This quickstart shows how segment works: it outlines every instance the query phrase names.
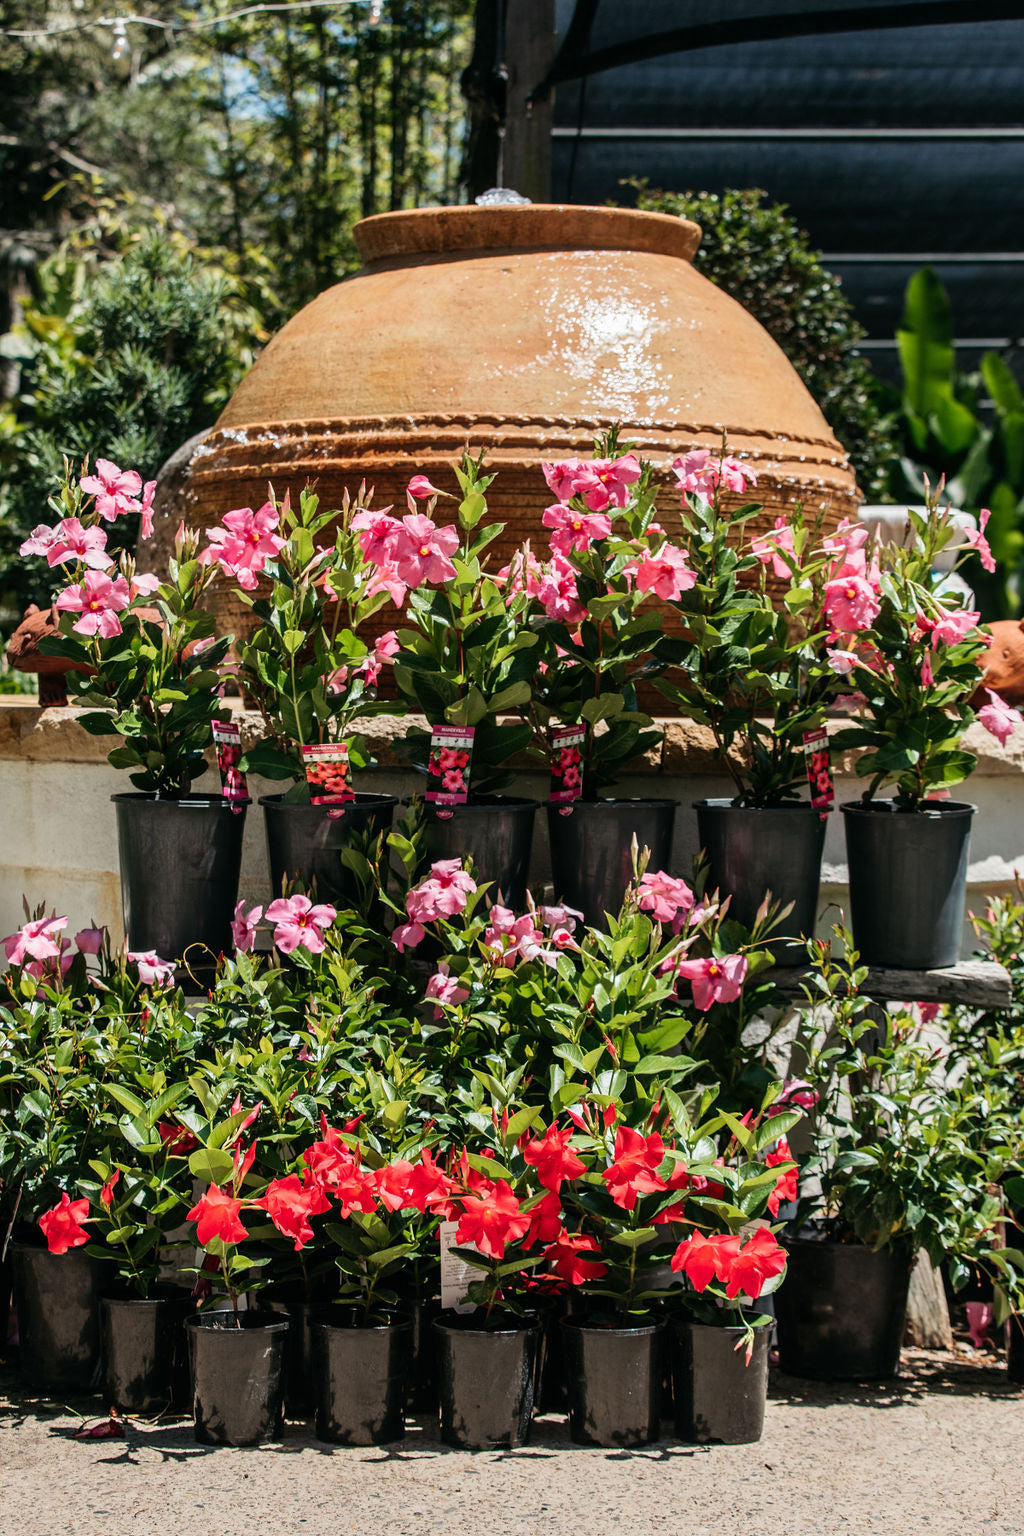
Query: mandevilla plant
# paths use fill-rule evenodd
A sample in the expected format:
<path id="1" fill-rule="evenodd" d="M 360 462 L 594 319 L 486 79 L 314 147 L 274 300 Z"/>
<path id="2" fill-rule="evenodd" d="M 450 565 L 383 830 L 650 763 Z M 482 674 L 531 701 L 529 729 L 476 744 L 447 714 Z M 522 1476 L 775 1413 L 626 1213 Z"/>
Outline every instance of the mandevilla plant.
<path id="1" fill-rule="evenodd" d="M 803 734 L 821 725 L 838 681 L 826 655 L 821 614 L 824 585 L 847 551 L 868 536 L 844 524 L 832 539 L 819 543 L 817 525 L 807 523 L 800 507 L 775 519 L 774 530 L 754 539 L 747 550 L 736 544 L 736 531 L 762 510 L 754 503 L 730 512 L 723 504 L 725 493 L 742 494 L 756 479 L 749 468 L 728 454 L 724 441 L 718 457 L 698 449 L 674 461 L 682 492 L 683 528 L 682 546 L 693 578 L 674 600 L 684 635 L 667 634 L 658 641 L 658 654 L 667 669 L 657 684 L 683 716 L 711 728 L 718 758 L 733 779 L 735 806 L 767 807 L 795 802 L 806 779 Z M 777 585 L 785 584 L 780 598 L 767 585 L 769 568 Z"/>
<path id="2" fill-rule="evenodd" d="M 853 550 L 825 587 L 824 617 L 830 628 L 832 664 L 848 678 L 860 701 L 858 719 L 831 738 L 834 749 L 864 748 L 856 763 L 857 775 L 870 780 L 862 798 L 869 801 L 883 784 L 892 783 L 896 805 L 903 810 L 917 810 L 932 791 L 942 791 L 970 776 L 978 759 L 960 745 L 963 733 L 976 717 L 971 701 L 977 692 L 988 637 L 978 625 L 979 613 L 963 607 L 955 590 L 946 590 L 931 576 L 937 555 L 955 537 L 955 529 L 939 503 L 940 489 L 929 497 L 926 516 L 909 510 L 909 538 L 876 547 L 869 566 L 864 550 Z M 1004 741 L 1022 717 L 992 695 L 977 716 L 985 727 Z M 968 540 L 984 560 L 991 561 L 983 529 Z"/>
<path id="3" fill-rule="evenodd" d="M 509 594 L 482 560 L 488 546 L 503 531 L 500 523 L 479 529 L 487 511 L 486 493 L 495 476 L 483 474 L 483 452 L 475 461 L 468 453 L 454 469 L 461 493 L 455 526 L 438 526 L 432 521 L 440 492 L 423 475 L 412 478 L 408 493 L 408 514 L 399 519 L 380 513 L 361 525 L 360 546 L 380 588 L 389 590 L 397 607 L 405 604 L 405 625 L 398 630 L 393 674 L 404 701 L 424 714 L 429 726 L 444 725 L 475 728 L 467 788 L 471 796 L 492 793 L 508 786 L 515 777 L 508 760 L 530 743 L 530 729 L 520 720 L 501 719 L 525 707 L 530 699 L 536 637 L 521 621 L 528 600 L 521 594 Z M 431 732 L 413 724 L 407 730 L 404 749 L 419 772 L 429 772 Z M 425 501 L 426 511 L 418 511 L 418 501 Z"/>
<path id="4" fill-rule="evenodd" d="M 53 526 L 39 525 L 21 547 L 22 555 L 44 555 L 51 567 L 66 567 L 74 580 L 54 597 L 61 633 L 40 640 L 40 650 L 69 662 L 68 689 L 73 701 L 90 708 L 79 721 L 92 734 L 119 735 L 123 741 L 107 755 L 113 766 L 130 770 L 130 781 L 138 788 L 169 799 L 187 794 L 193 781 L 206 771 L 205 752 L 212 741 L 212 721 L 228 718 L 219 696 L 220 668 L 231 637 L 215 638 L 214 618 L 199 605 L 216 574 L 197 561 L 198 536 L 179 527 L 167 581 L 136 571 L 134 558 L 122 551 L 116 564 L 106 549 L 105 523 L 129 513 L 142 513 L 141 536 L 151 533 L 153 482 L 143 489 L 139 475 L 100 458 L 91 476 L 86 463 L 78 480 L 67 460 L 61 491 L 48 502 L 59 521 Z"/>
<path id="5" fill-rule="evenodd" d="M 366 766 L 365 742 L 351 731 L 356 721 L 397 707 L 376 698 L 381 669 L 398 648 L 392 631 L 367 644 L 358 632 L 389 600 L 388 590 L 374 579 L 377 572 L 362 558 L 358 530 L 377 521 L 364 485 L 353 501 L 346 491 L 339 511 L 321 509 L 318 497 L 308 488 L 302 491 L 295 509 L 288 495 L 279 503 L 272 496 L 255 512 L 248 508 L 228 512 L 199 558 L 208 566 L 218 567 L 237 581 L 236 596 L 251 608 L 256 622 L 249 636 L 237 643 L 238 674 L 263 719 L 264 736 L 244 753 L 240 768 L 272 779 L 295 779 L 284 799 L 308 804 L 310 794 L 301 748 L 346 741 L 352 767 Z"/>
<path id="6" fill-rule="evenodd" d="M 558 501 L 543 513 L 543 525 L 550 530 L 550 554 L 542 563 L 527 545 L 509 565 L 509 593 L 526 592 L 531 600 L 527 619 L 542 641 L 533 696 L 527 708 L 535 747 L 558 768 L 560 749 L 551 725 L 584 725 L 586 734 L 571 773 L 578 773 L 581 796 L 589 801 L 614 784 L 628 763 L 660 743 L 661 733 L 637 706 L 636 684 L 658 670 L 653 647 L 664 623 L 654 599 L 675 596 L 693 580 L 683 552 L 671 545 L 654 519 L 656 489 L 651 465 L 641 462 L 613 429 L 596 441 L 592 460 L 572 459 L 542 466 L 548 486 Z M 566 788 L 575 787 L 576 779 L 562 777 Z"/>

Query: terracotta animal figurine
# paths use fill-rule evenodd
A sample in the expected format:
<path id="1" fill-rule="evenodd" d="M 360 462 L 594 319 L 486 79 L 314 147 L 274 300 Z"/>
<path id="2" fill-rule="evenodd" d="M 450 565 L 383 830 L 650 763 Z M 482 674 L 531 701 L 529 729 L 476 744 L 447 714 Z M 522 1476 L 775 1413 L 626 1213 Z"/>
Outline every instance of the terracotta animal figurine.
<path id="1" fill-rule="evenodd" d="M 1024 702 L 1024 620 L 993 621 L 989 626 L 992 638 L 981 686 L 975 696 L 976 702 L 985 702 L 982 690 L 989 689 L 998 694 L 1007 704 L 1018 705 Z"/>

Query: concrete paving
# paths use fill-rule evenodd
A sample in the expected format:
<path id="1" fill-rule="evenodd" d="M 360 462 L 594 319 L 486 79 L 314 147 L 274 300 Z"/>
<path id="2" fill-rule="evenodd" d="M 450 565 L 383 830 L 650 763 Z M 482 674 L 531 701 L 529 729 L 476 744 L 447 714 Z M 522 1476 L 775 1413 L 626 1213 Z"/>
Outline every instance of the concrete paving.
<path id="1" fill-rule="evenodd" d="M 634 1453 L 572 1447 L 563 1420 L 551 1415 L 536 1421 L 530 1445 L 511 1453 L 450 1451 L 438 1443 L 435 1427 L 413 1421 L 402 1443 L 380 1450 L 331 1448 L 316 1441 L 308 1424 L 290 1424 L 280 1444 L 248 1450 L 200 1448 L 187 1421 L 134 1421 L 125 1442 L 75 1442 L 69 1435 L 82 1421 L 64 1406 L 21 1399 L 11 1376 L 0 1376 L 0 1536 L 384 1536 L 713 1536 L 962 1536 L 1024 1536 L 1024 1390 L 1009 1383 L 997 1358 L 958 1347 L 956 1354 L 906 1351 L 899 1380 L 885 1385 L 821 1385 L 773 1373 L 764 1438 L 754 1446 L 698 1448 L 667 1440 Z M 74 1404 L 86 1417 L 101 1413 L 98 1399 Z"/>

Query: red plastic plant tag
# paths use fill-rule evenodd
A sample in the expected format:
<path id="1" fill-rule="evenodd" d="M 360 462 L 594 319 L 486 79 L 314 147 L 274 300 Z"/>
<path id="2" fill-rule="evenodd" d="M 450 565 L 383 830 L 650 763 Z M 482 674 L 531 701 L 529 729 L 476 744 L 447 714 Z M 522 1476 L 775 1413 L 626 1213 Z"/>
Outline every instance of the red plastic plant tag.
<path id="1" fill-rule="evenodd" d="M 344 806 L 353 802 L 355 798 L 350 779 L 350 767 L 347 742 L 303 746 L 302 753 L 307 782 L 310 788 L 310 799 L 312 805 Z"/>
<path id="2" fill-rule="evenodd" d="M 439 817 L 446 819 L 452 815 L 454 806 L 467 803 L 473 743 L 475 727 L 442 724 L 432 727 L 428 772 L 428 786 L 424 799 L 435 806 Z"/>
<path id="3" fill-rule="evenodd" d="M 811 792 L 810 802 L 812 806 L 827 812 L 834 807 L 835 793 L 830 761 L 827 729 L 821 727 L 815 730 L 803 733 L 802 741 L 806 760 L 806 770 Z"/>
<path id="4" fill-rule="evenodd" d="M 571 815 L 573 801 L 580 797 L 582 789 L 582 747 L 586 734 L 586 727 L 582 723 L 552 728 L 550 733 L 551 751 L 551 784 L 549 796 L 550 803 L 561 806 L 560 815 Z"/>
<path id="5" fill-rule="evenodd" d="M 240 728 L 237 724 L 214 721 L 212 725 L 212 734 L 215 745 L 224 799 L 231 802 L 234 810 L 240 810 L 242 802 L 248 803 L 249 797 L 246 779 L 238 766 L 241 757 Z"/>

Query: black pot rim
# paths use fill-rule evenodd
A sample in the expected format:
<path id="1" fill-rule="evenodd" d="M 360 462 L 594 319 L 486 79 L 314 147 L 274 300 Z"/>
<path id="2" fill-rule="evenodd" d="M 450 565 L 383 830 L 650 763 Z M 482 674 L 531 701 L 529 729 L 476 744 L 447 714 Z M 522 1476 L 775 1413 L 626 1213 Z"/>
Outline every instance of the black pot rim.
<path id="1" fill-rule="evenodd" d="M 958 816 L 974 816 L 979 808 L 971 802 L 946 801 L 924 802 L 927 809 L 906 810 L 900 807 L 890 798 L 865 802 L 861 800 L 843 803 L 838 807 L 844 815 L 891 815 L 905 818 L 938 820 Z"/>
<path id="2" fill-rule="evenodd" d="M 678 807 L 681 803 L 678 799 L 666 797 L 610 797 L 588 798 L 580 797 L 570 802 L 560 803 L 545 802 L 549 810 L 561 812 L 568 808 L 602 808 L 607 807 L 637 809 L 642 808 L 651 808 Z"/>
<path id="3" fill-rule="evenodd" d="M 803 815 L 813 814 L 816 818 L 828 813 L 826 807 L 814 807 L 807 801 L 791 802 L 770 806 L 737 806 L 732 799 L 725 797 L 709 797 L 691 803 L 691 807 L 696 810 L 708 809 L 750 814 L 764 814 L 795 813 Z"/>
<path id="4" fill-rule="evenodd" d="M 135 1297 L 113 1296 L 104 1295 L 100 1297 L 100 1304 L 103 1308 L 116 1307 L 131 1307 L 135 1308 L 148 1307 L 191 1305 L 190 1292 L 181 1289 L 180 1295 L 164 1295 L 153 1297 Z"/>
<path id="5" fill-rule="evenodd" d="M 232 1323 L 207 1322 L 208 1318 L 233 1318 L 230 1309 L 224 1312 L 214 1309 L 185 1319 L 185 1326 L 191 1329 L 227 1337 L 243 1337 L 261 1332 L 285 1332 L 291 1327 L 289 1320 L 264 1312 L 241 1312 L 239 1316 L 243 1325 L 237 1329 Z"/>
<path id="6" fill-rule="evenodd" d="M 449 1332 L 455 1334 L 472 1334 L 480 1337 L 487 1336 L 499 1338 L 509 1338 L 538 1331 L 541 1327 L 540 1319 L 536 1318 L 531 1322 L 526 1322 L 520 1327 L 473 1327 L 470 1315 L 465 1313 L 466 1323 L 446 1320 L 443 1316 L 431 1320 L 431 1326 L 441 1332 Z"/>
<path id="7" fill-rule="evenodd" d="M 247 806 L 252 802 L 248 799 L 230 799 L 222 795 L 187 794 L 175 797 L 158 796 L 156 792 L 148 791 L 134 791 L 111 794 L 110 799 L 113 803 L 126 802 L 136 803 L 147 802 L 161 806 L 192 809 L 221 809 Z"/>
<path id="8" fill-rule="evenodd" d="M 314 1318 L 312 1322 L 312 1328 L 346 1334 L 385 1335 L 413 1330 L 413 1320 L 404 1318 L 385 1324 L 338 1323 L 321 1318 Z"/>
<path id="9" fill-rule="evenodd" d="M 663 1318 L 650 1323 L 624 1327 L 608 1327 L 571 1318 L 562 1318 L 560 1322 L 560 1327 L 594 1335 L 619 1338 L 647 1336 L 657 1334 L 665 1330 L 666 1322 Z"/>
<path id="10" fill-rule="evenodd" d="M 295 811 L 315 811 L 324 812 L 342 810 L 349 805 L 370 808 L 376 806 L 395 805 L 399 803 L 398 796 L 365 792 L 356 792 L 354 801 L 335 804 L 313 805 L 308 802 L 285 802 L 283 794 L 259 796 L 258 803 L 262 807 L 282 810 L 288 813 Z"/>
<path id="11" fill-rule="evenodd" d="M 456 814 L 460 811 L 469 810 L 495 811 L 528 807 L 535 811 L 544 803 L 526 796 L 483 795 L 485 796 L 471 796 L 465 803 L 444 808 Z M 401 802 L 404 808 L 410 806 L 415 800 L 422 799 L 422 796 L 404 796 Z"/>

